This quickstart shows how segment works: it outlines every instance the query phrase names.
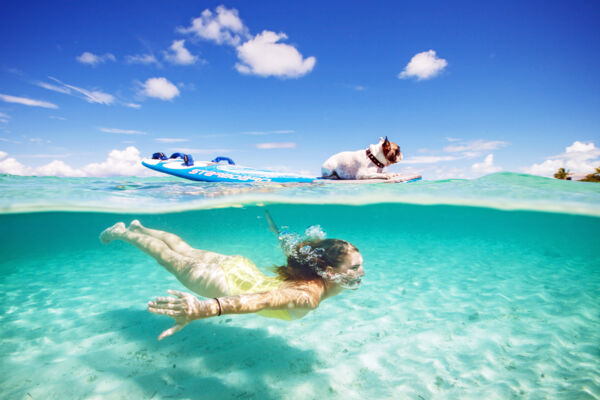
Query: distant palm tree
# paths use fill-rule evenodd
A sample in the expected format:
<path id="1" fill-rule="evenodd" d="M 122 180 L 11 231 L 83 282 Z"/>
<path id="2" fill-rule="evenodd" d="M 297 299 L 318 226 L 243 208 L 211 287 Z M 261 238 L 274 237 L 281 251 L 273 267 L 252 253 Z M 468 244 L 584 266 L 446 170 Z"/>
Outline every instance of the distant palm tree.
<path id="1" fill-rule="evenodd" d="M 595 173 L 586 175 L 586 177 L 581 181 L 590 182 L 600 182 L 600 167 L 597 167 Z"/>
<path id="2" fill-rule="evenodd" d="M 570 175 L 573 175 L 568 171 L 567 171 L 563 168 L 559 168 L 557 172 L 554 174 L 554 178 L 563 180 L 568 179 Z"/>

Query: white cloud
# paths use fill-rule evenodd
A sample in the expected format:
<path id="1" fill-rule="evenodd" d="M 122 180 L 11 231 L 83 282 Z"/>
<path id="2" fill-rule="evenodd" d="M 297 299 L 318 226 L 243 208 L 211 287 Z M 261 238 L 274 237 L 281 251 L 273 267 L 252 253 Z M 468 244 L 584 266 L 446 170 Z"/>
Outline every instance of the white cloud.
<path id="1" fill-rule="evenodd" d="M 50 116 L 47 118 L 58 120 L 66 120 L 66 118 L 59 116 Z"/>
<path id="2" fill-rule="evenodd" d="M 103 132 L 110 133 L 122 134 L 133 135 L 144 135 L 147 133 L 146 132 L 135 130 L 130 130 L 113 128 L 109 128 L 99 127 L 98 129 Z"/>
<path id="3" fill-rule="evenodd" d="M 160 65 L 159 61 L 156 58 L 153 54 L 144 54 L 142 55 L 130 55 L 125 57 L 125 59 L 126 63 L 131 64 L 139 64 L 148 65 L 153 64 Z"/>
<path id="4" fill-rule="evenodd" d="M 53 77 L 48 78 L 56 82 L 61 86 L 54 85 L 44 82 L 37 82 L 36 85 L 49 90 L 81 98 L 90 103 L 95 103 L 109 105 L 115 102 L 114 96 L 100 91 L 91 91 L 67 84 Z M 141 105 L 133 103 L 119 103 L 122 105 L 127 107 L 139 109 Z"/>
<path id="5" fill-rule="evenodd" d="M 95 103 L 109 105 L 114 102 L 114 98 L 112 95 L 98 91 L 90 91 L 69 85 L 65 85 L 68 87 L 82 94 L 85 100 L 90 103 Z"/>
<path id="6" fill-rule="evenodd" d="M 405 68 L 398 76 L 399 79 L 403 79 L 415 77 L 419 80 L 423 80 L 432 78 L 439 74 L 447 65 L 447 60 L 436 57 L 436 53 L 433 49 L 428 51 L 419 53 L 412 57 L 412 58 Z"/>
<path id="7" fill-rule="evenodd" d="M 469 154 L 473 154 L 478 155 L 485 151 L 495 150 L 499 148 L 508 146 L 509 143 L 502 141 L 493 141 L 477 140 L 470 142 L 461 144 L 446 146 L 444 149 L 445 152 L 452 153 L 463 152 Z"/>
<path id="8" fill-rule="evenodd" d="M 226 44 L 236 46 L 247 36 L 247 30 L 240 18 L 236 9 L 228 9 L 223 6 L 216 7 L 216 14 L 207 9 L 203 11 L 200 17 L 193 19 L 190 27 L 186 28 L 181 27 L 177 28 L 178 33 L 193 34 L 200 38 L 216 42 L 218 44 Z"/>
<path id="9" fill-rule="evenodd" d="M 596 148 L 593 142 L 588 143 L 584 143 L 576 141 L 571 145 L 566 148 L 566 153 L 576 154 L 588 158 L 592 158 L 598 156 L 600 153 L 600 149 Z"/>
<path id="10" fill-rule="evenodd" d="M 76 57 L 76 60 L 81 63 L 90 65 L 94 66 L 107 61 L 116 61 L 116 57 L 113 54 L 107 53 L 103 55 L 96 55 L 90 52 L 83 52 L 80 56 Z"/>
<path id="11" fill-rule="evenodd" d="M 503 169 L 493 164 L 494 160 L 493 153 L 486 156 L 483 162 L 473 164 L 471 168 L 473 172 L 479 174 L 483 175 L 498 172 Z"/>
<path id="12" fill-rule="evenodd" d="M 62 86 L 58 86 L 43 82 L 37 82 L 36 85 L 37 85 L 48 90 L 49 90 L 65 94 L 71 94 L 71 90 L 69 88 Z"/>
<path id="13" fill-rule="evenodd" d="M 62 86 L 66 91 L 56 90 L 56 86 L 47 84 L 43 87 L 50 90 L 59 91 L 66 94 L 71 94 L 70 89 L 80 94 L 83 99 L 90 103 L 93 103 L 109 105 L 114 102 L 114 98 L 112 95 L 99 91 L 91 91 L 67 84 L 53 77 L 48 78 L 52 80 L 62 85 Z"/>
<path id="14" fill-rule="evenodd" d="M 8 156 L 8 153 L 4 152 L 5 151 L 0 151 L 0 160 Z"/>
<path id="15" fill-rule="evenodd" d="M 283 149 L 294 148 L 296 147 L 296 143 L 292 142 L 271 142 L 267 143 L 260 143 L 256 145 L 256 148 L 261 149 Z"/>
<path id="16" fill-rule="evenodd" d="M 139 150 L 132 145 L 123 150 L 112 150 L 105 161 L 100 163 L 91 163 L 79 169 L 72 167 L 60 160 L 54 160 L 47 164 L 39 167 L 30 167 L 22 164 L 12 157 L 5 158 L 9 155 L 0 151 L 0 173 L 29 176 L 52 176 L 75 177 L 97 177 L 120 176 L 157 176 L 158 174 L 146 168 L 141 165 L 141 158 Z"/>
<path id="17" fill-rule="evenodd" d="M 521 168 L 521 170 L 529 174 L 545 176 L 552 176 L 560 168 L 564 168 L 573 173 L 582 174 L 586 174 L 594 172 L 596 167 L 600 167 L 600 149 L 595 147 L 593 142 L 586 143 L 575 141 L 572 145 L 565 148 L 565 152 L 559 155 L 550 157 L 540 164 L 534 164 L 528 167 Z"/>
<path id="18" fill-rule="evenodd" d="M 559 168 L 563 168 L 571 170 L 571 168 L 566 168 L 566 163 L 562 160 L 547 160 L 542 163 L 538 164 L 534 164 L 528 167 L 523 167 L 522 170 L 528 174 L 546 176 L 552 176 Z"/>
<path id="19" fill-rule="evenodd" d="M 6 158 L 7 156 L 5 152 L 4 155 L 0 161 L 0 173 L 4 174 L 17 175 L 34 175 L 32 172 L 32 168 L 27 167 L 20 163 L 14 158 L 10 157 Z"/>
<path id="20" fill-rule="evenodd" d="M 52 176 L 75 177 L 85 177 L 86 175 L 83 171 L 77 170 L 71 167 L 62 161 L 58 160 L 54 160 L 48 164 L 37 168 L 35 168 L 35 175 L 40 176 Z"/>
<path id="21" fill-rule="evenodd" d="M 97 56 L 89 52 L 84 52 L 79 56 L 75 58 L 81 63 L 94 65 L 100 62 L 100 57 Z"/>
<path id="22" fill-rule="evenodd" d="M 162 143 L 172 143 L 187 142 L 188 140 L 189 139 L 177 138 L 157 138 L 153 139 L 157 142 Z"/>
<path id="23" fill-rule="evenodd" d="M 139 150 L 133 146 L 130 146 L 121 151 L 117 150 L 112 150 L 109 154 L 107 160 L 101 163 L 95 163 L 89 164 L 83 167 L 82 170 L 87 176 L 142 176 L 155 175 L 149 173 L 149 170 L 141 165 L 141 158 Z"/>
<path id="24" fill-rule="evenodd" d="M 235 64 L 235 68 L 241 73 L 258 75 L 263 77 L 274 76 L 294 78 L 302 76 L 309 72 L 313 69 L 316 62 L 316 58 L 312 56 L 304 59 L 301 53 L 293 46 L 278 42 L 283 39 L 287 39 L 287 35 L 264 30 L 261 34 L 257 34 L 254 38 L 237 47 L 238 57 L 241 61 Z"/>
<path id="25" fill-rule="evenodd" d="M 311 57 L 303 58 L 302 54 L 293 46 L 279 42 L 287 39 L 287 35 L 266 30 L 252 37 L 240 18 L 236 9 L 228 9 L 223 6 L 218 6 L 214 13 L 207 9 L 203 11 L 200 17 L 193 19 L 191 27 L 185 28 L 177 28 L 178 32 L 186 34 L 193 34 L 197 37 L 207 40 L 213 41 L 218 44 L 226 44 L 236 47 L 239 62 L 235 64 L 236 70 L 241 73 L 258 75 L 264 77 L 273 76 L 293 78 L 302 76 L 313 70 L 317 58 Z"/>
<path id="26" fill-rule="evenodd" d="M 10 116 L 4 113 L 1 113 L 0 111 L 0 123 L 8 123 L 10 118 Z"/>
<path id="27" fill-rule="evenodd" d="M 15 103 L 30 106 L 34 106 L 41 107 L 45 108 L 58 109 L 58 106 L 54 104 L 49 102 L 20 97 L 13 96 L 9 95 L 0 94 L 0 100 L 11 103 Z"/>
<path id="28" fill-rule="evenodd" d="M 198 56 L 192 55 L 184 46 L 185 40 L 175 40 L 170 47 L 170 52 L 165 52 L 165 58 L 170 62 L 174 64 L 181 65 L 189 65 L 193 64 L 198 60 Z"/>
<path id="29" fill-rule="evenodd" d="M 141 93 L 149 97 L 157 98 L 163 100 L 171 100 L 180 94 L 179 89 L 173 84 L 164 77 L 157 78 L 151 78 L 146 81 L 142 86 L 142 91 Z"/>

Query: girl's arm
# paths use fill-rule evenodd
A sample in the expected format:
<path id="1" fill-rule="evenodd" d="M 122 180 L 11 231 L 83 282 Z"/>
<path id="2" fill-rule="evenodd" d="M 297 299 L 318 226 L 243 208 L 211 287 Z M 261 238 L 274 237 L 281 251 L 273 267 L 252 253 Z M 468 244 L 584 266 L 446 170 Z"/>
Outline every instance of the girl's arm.
<path id="1" fill-rule="evenodd" d="M 323 294 L 323 289 L 320 285 L 306 283 L 296 287 L 289 287 L 267 292 L 236 295 L 201 301 L 191 294 L 172 290 L 167 292 L 177 297 L 158 297 L 155 302 L 148 302 L 148 311 L 156 314 L 169 316 L 175 319 L 175 326 L 161 333 L 159 340 L 171 335 L 182 329 L 190 322 L 194 320 L 227 314 L 240 314 L 253 313 L 263 310 L 288 309 L 298 308 L 311 310 L 317 308 Z"/>
<path id="2" fill-rule="evenodd" d="M 219 303 L 221 308 L 221 314 L 238 314 L 253 313 L 263 310 L 292 309 L 303 309 L 312 310 L 318 307 L 323 292 L 313 285 L 304 285 L 300 288 L 293 287 L 277 289 L 273 291 L 224 297 L 218 299 L 218 303 L 213 300 L 217 306 L 217 315 Z M 203 319 L 203 316 L 198 317 Z"/>

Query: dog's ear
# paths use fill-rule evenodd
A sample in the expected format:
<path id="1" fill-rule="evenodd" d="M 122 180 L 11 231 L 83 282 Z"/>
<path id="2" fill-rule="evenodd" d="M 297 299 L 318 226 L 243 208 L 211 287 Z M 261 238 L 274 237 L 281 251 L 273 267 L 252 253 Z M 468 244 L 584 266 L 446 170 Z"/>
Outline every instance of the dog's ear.
<path id="1" fill-rule="evenodd" d="M 379 144 L 383 143 L 384 142 L 384 138 L 382 137 L 380 137 L 379 140 Z"/>
<path id="2" fill-rule="evenodd" d="M 388 139 L 386 135 L 385 140 L 383 144 L 385 146 L 389 146 L 390 144 L 389 140 Z"/>

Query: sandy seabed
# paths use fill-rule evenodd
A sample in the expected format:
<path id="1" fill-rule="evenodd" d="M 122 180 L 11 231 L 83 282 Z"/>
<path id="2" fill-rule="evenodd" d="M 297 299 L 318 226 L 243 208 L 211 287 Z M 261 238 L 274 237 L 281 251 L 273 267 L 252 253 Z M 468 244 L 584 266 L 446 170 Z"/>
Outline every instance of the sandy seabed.
<path id="1" fill-rule="evenodd" d="M 382 242 L 370 234 L 355 233 L 351 239 L 363 252 L 367 275 L 361 288 L 324 301 L 318 309 L 299 321 L 287 322 L 250 315 L 231 315 L 194 322 L 172 337 L 159 342 L 156 337 L 171 324 L 171 319 L 146 312 L 146 302 L 170 289 L 185 289 L 152 259 L 121 241 L 103 247 L 96 239 L 101 226 L 109 226 L 105 216 L 89 228 L 94 241 L 82 246 L 57 239 L 63 246 L 10 254 L 0 263 L 0 397 L 8 399 L 284 399 L 313 398 L 352 399 L 375 398 L 438 399 L 600 399 L 600 266 L 596 258 L 541 244 L 538 237 L 501 240 L 497 237 L 412 229 Z M 276 262 L 276 248 L 255 244 L 250 238 L 238 249 L 261 266 Z M 220 241 L 217 234 L 205 240 Z M 188 223 L 188 216 L 176 217 Z"/>

